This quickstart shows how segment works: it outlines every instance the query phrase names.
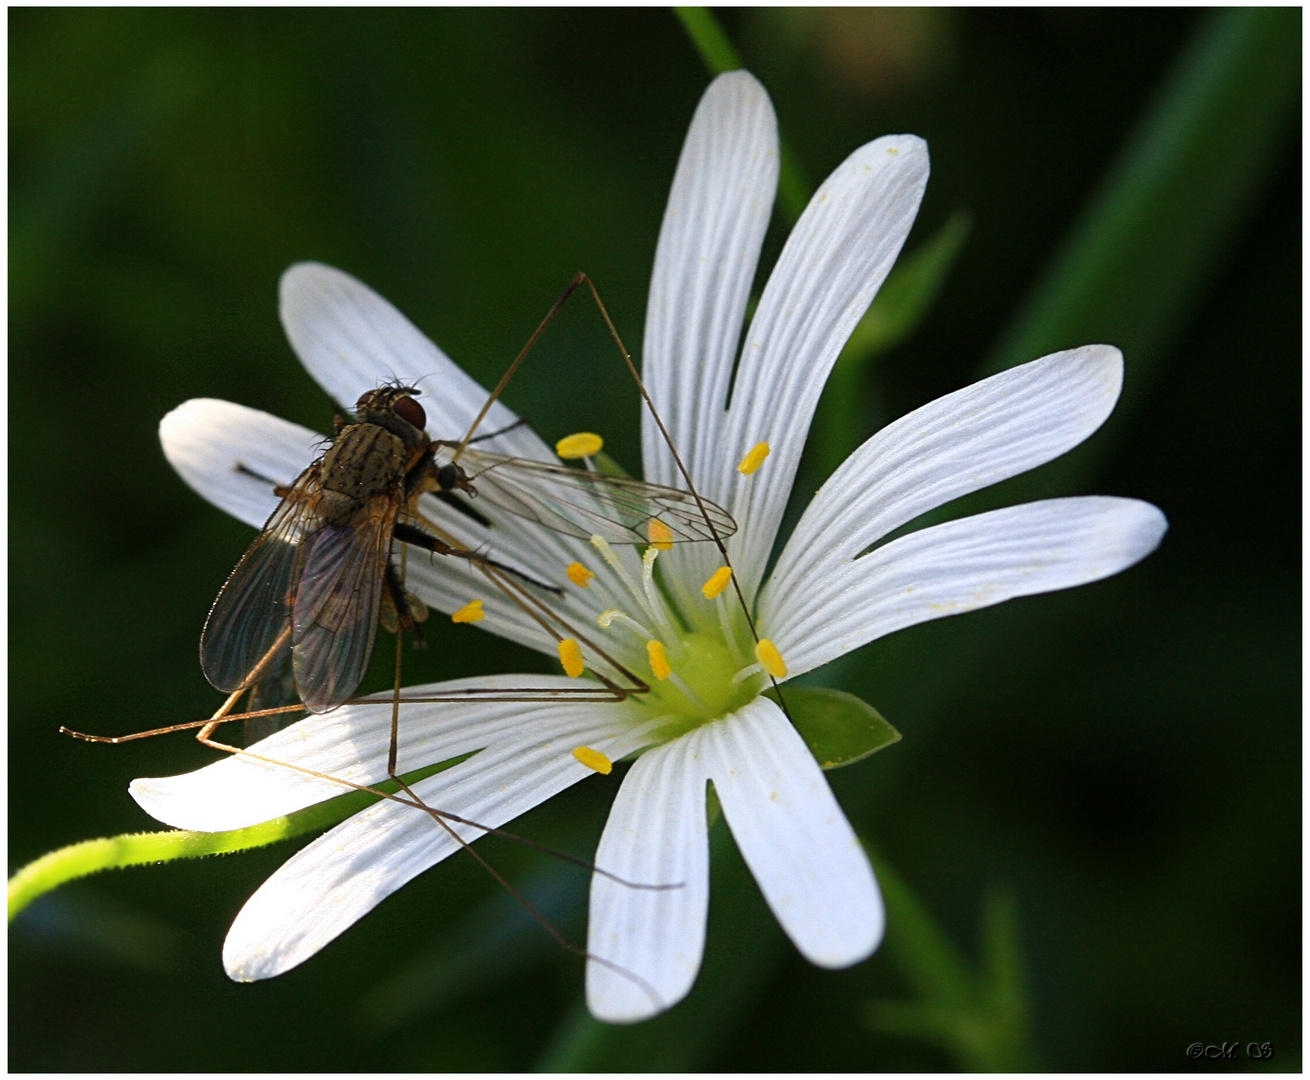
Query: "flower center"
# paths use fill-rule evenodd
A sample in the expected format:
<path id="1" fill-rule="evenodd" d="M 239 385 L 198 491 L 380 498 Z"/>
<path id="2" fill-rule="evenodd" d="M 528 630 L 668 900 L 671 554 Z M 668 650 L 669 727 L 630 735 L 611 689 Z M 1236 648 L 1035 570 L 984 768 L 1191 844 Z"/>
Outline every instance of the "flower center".
<path id="1" fill-rule="evenodd" d="M 705 723 L 741 708 L 759 694 L 763 680 L 759 674 L 734 682 L 734 677 L 741 669 L 741 665 L 719 635 L 691 632 L 679 636 L 677 653 L 681 654 L 673 660 L 671 675 L 651 681 L 651 693 L 637 698 L 647 709 L 666 720 L 656 730 L 661 741 L 671 740 Z"/>

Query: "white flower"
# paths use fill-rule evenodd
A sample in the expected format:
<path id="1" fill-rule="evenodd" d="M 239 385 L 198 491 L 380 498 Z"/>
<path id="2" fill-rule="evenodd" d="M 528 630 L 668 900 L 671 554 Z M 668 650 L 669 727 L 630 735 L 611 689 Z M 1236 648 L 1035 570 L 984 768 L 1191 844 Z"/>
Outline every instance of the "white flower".
<path id="1" fill-rule="evenodd" d="M 1154 550 L 1167 526 L 1158 509 L 1133 499 L 1061 498 L 975 515 L 879 542 L 926 511 L 1057 457 L 1090 435 L 1110 413 L 1120 391 L 1122 361 L 1116 348 L 1093 345 L 1047 356 L 933 401 L 875 434 L 832 475 L 803 515 L 767 582 L 763 577 L 821 388 L 838 353 L 888 272 L 912 224 L 929 173 L 926 145 L 914 136 L 886 136 L 857 149 L 824 183 L 791 234 L 765 289 L 734 368 L 746 305 L 777 182 L 777 134 L 768 95 L 747 72 L 717 78 L 700 103 L 678 166 L 656 256 L 645 337 L 644 380 L 700 493 L 729 510 L 740 527 L 727 548 L 758 628 L 793 678 L 903 626 L 1112 575 Z M 820 966 L 843 967 L 871 955 L 883 932 L 882 903 L 868 862 L 807 746 L 765 690 L 751 635 L 731 588 L 712 600 L 701 589 L 722 563 L 712 544 L 681 544 L 657 555 L 598 548 L 483 506 L 491 531 L 433 501 L 426 511 L 465 543 L 566 585 L 558 609 L 655 688 L 620 703 L 464 703 L 403 706 L 400 772 L 476 751 L 468 760 L 415 786 L 427 804 L 496 827 L 591 773 L 571 752 L 585 745 L 615 760 L 642 751 L 625 776 L 595 856 L 596 865 L 629 881 L 682 886 L 642 890 L 593 876 L 587 950 L 611 964 L 589 963 L 586 989 L 593 1014 L 608 1021 L 638 1021 L 674 1004 L 691 989 L 702 955 L 708 899 L 707 781 L 712 781 L 735 840 L 778 919 L 801 953 Z M 412 877 L 459 848 L 427 814 L 383 800 L 303 848 L 255 893 L 234 922 L 223 952 L 228 974 L 243 981 L 273 976 L 305 960 Z M 281 314 L 292 345 L 313 376 L 343 405 L 389 378 L 419 386 L 434 437 L 459 438 L 486 395 L 389 304 L 351 277 L 319 264 L 297 265 L 282 278 Z M 322 443 L 319 435 L 240 405 L 197 399 L 166 416 L 160 434 L 169 460 L 198 492 L 255 527 L 269 516 L 277 497 L 237 465 L 286 482 L 298 475 Z M 251 825 L 341 793 L 333 782 L 237 755 L 185 776 L 135 781 L 131 792 L 154 817 L 181 828 L 215 831 Z M 390 706 L 358 704 L 306 719 L 258 745 L 262 756 L 364 784 L 385 779 Z M 555 656 L 556 641 L 468 565 L 452 558 L 410 558 L 409 587 L 447 614 L 481 598 L 484 627 Z M 647 480 L 684 487 L 669 450 L 646 415 L 642 449 Z M 551 462 L 550 448 L 523 426 L 487 444 L 496 451 Z M 578 687 L 578 679 L 529 675 L 466 680 L 449 686 Z M 482 430 L 505 428 L 515 417 L 497 403 Z M 664 680 L 647 641 L 660 642 L 673 674 Z M 737 467 L 761 443 L 769 454 L 750 474 Z M 573 562 L 596 574 L 584 587 L 565 578 Z M 650 562 L 657 557 L 667 594 L 649 586 Z"/>

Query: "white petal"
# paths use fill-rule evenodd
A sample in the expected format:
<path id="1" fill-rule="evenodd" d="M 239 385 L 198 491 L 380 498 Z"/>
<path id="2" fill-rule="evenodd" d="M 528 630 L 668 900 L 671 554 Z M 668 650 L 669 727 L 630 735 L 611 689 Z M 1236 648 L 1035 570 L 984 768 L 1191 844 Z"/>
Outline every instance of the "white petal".
<path id="1" fill-rule="evenodd" d="M 643 378 L 680 455 L 697 478 L 697 463 L 716 448 L 747 301 L 775 193 L 779 165 L 776 120 L 766 91 L 752 75 L 741 70 L 719 75 L 702 97 L 684 143 L 663 221 L 650 287 L 643 355 Z M 648 410 L 643 410 L 643 442 L 646 479 L 669 485 L 686 486 Z"/>
<path id="2" fill-rule="evenodd" d="M 851 560 L 894 529 L 951 500 L 1048 462 L 1081 442 L 1101 425 L 1113 408 L 1122 384 L 1122 356 L 1113 346 L 1093 345 L 1058 353 L 1010 369 L 934 401 L 888 425 L 857 449 L 818 492 L 789 540 L 761 600 L 761 615 L 786 607 L 791 594 L 807 592 L 816 569 Z"/>
<path id="3" fill-rule="evenodd" d="M 250 747 L 250 754 L 231 755 L 201 769 L 172 777 L 136 779 L 130 786 L 130 794 L 153 817 L 177 828 L 214 832 L 249 827 L 350 791 L 348 786 L 302 771 L 308 770 L 364 785 L 384 779 L 390 746 L 391 704 L 386 702 L 375 705 L 345 705 L 331 712 L 306 718 Z M 522 740 L 524 732 L 544 735 L 578 726 L 578 716 L 595 717 L 601 709 L 618 724 L 623 714 L 604 704 L 469 701 L 401 704 L 398 768 L 401 774 L 508 740 Z M 578 689 L 578 681 L 556 676 L 504 675 L 465 679 L 406 688 L 407 696 L 474 688 L 523 692 L 533 688 Z"/>
<path id="4" fill-rule="evenodd" d="M 884 925 L 883 906 L 870 864 L 811 752 L 780 709 L 770 700 L 760 697 L 736 713 L 707 727 L 704 757 L 735 840 L 773 912 L 798 949 L 815 964 L 832 968 L 848 966 L 869 956 L 881 941 Z"/>
<path id="5" fill-rule="evenodd" d="M 426 391 L 421 401 L 428 418 L 428 430 L 438 439 L 459 440 L 486 401 L 489 393 L 470 378 L 388 301 L 348 274 L 319 263 L 294 264 L 281 276 L 281 318 L 290 342 L 308 371 L 342 409 L 352 409 L 361 394 L 391 380 Z M 544 443 L 525 425 L 482 445 L 486 450 L 550 461 L 556 460 Z M 479 430 L 489 433 L 509 426 L 518 418 L 500 402 L 495 403 Z"/>
<path id="6" fill-rule="evenodd" d="M 320 434 L 261 411 L 216 399 L 192 399 L 175 408 L 161 420 L 159 434 L 166 458 L 191 487 L 210 502 L 248 524 L 261 528 L 281 500 L 272 491 L 274 484 L 291 484 L 323 450 L 326 441 Z"/>
<path id="7" fill-rule="evenodd" d="M 326 833 L 287 862 L 260 887 L 239 913 L 224 944 L 224 966 L 231 978 L 247 982 L 275 976 L 303 962 L 415 876 L 461 848 L 451 829 L 469 843 L 484 834 L 473 825 L 451 825 L 450 830 L 419 809 L 389 800 L 374 805 Z M 592 773 L 572 757 L 571 748 L 582 743 L 618 758 L 639 747 L 641 741 L 626 730 L 614 735 L 602 714 L 593 713 L 591 721 L 581 720 L 568 729 L 489 749 L 456 767 L 412 786 L 425 805 L 455 814 L 488 827 L 496 828 Z"/>
<path id="8" fill-rule="evenodd" d="M 992 605 L 1016 597 L 1070 587 L 1110 576 L 1137 562 L 1156 548 L 1168 526 L 1163 514 L 1154 506 L 1137 500 L 1091 496 L 1034 502 L 952 521 L 906 535 L 858 559 L 817 571 L 787 607 L 775 613 L 767 628 L 793 675 L 798 675 L 877 638 L 907 626 Z"/>
<path id="9" fill-rule="evenodd" d="M 588 962 L 586 981 L 588 1006 L 596 1018 L 613 1023 L 631 1023 L 660 1013 L 687 995 L 695 979 L 703 953 L 708 896 L 708 851 L 705 774 L 698 760 L 698 732 L 642 754 L 626 776 L 612 808 L 596 854 L 596 865 L 628 882 L 681 886 L 658 890 L 636 888 L 593 874 L 587 950 L 608 963 Z"/>
<path id="10" fill-rule="evenodd" d="M 817 401 L 831 366 L 888 273 L 911 227 L 929 174 L 926 144 L 915 136 L 884 136 L 854 152 L 822 185 L 791 234 L 766 287 L 744 345 L 727 424 L 718 442 L 715 478 L 707 480 L 703 494 L 728 508 L 740 528 L 730 545 L 739 578 L 749 597 L 757 586 L 771 550 Z M 748 450 L 763 440 L 773 452 L 752 476 L 741 476 L 735 469 Z"/>

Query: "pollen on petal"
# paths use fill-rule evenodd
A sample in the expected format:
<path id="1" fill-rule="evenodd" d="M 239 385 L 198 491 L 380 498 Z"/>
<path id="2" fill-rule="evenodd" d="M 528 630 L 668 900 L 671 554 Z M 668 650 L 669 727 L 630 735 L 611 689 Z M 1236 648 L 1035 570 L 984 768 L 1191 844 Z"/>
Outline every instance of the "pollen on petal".
<path id="1" fill-rule="evenodd" d="M 763 668 L 775 679 L 784 679 L 788 673 L 784 660 L 775 645 L 768 639 L 760 639 L 755 646 L 755 656 Z"/>
<path id="2" fill-rule="evenodd" d="M 770 453 L 770 447 L 768 443 L 763 441 L 756 444 L 747 453 L 737 467 L 738 471 L 744 475 L 749 475 L 758 470 Z"/>
<path id="3" fill-rule="evenodd" d="M 451 615 L 452 623 L 473 623 L 481 621 L 485 618 L 482 599 L 473 599 Z"/>
<path id="4" fill-rule="evenodd" d="M 579 677 L 584 670 L 585 665 L 581 649 L 576 639 L 567 638 L 560 641 L 558 647 L 559 657 L 566 674 L 570 677 Z"/>
<path id="5" fill-rule="evenodd" d="M 651 639 L 646 644 L 648 656 L 654 677 L 659 680 L 667 679 L 671 675 L 672 670 L 668 662 L 664 646 L 660 641 Z"/>
<path id="6" fill-rule="evenodd" d="M 573 757 L 583 765 L 602 775 L 607 775 L 612 771 L 613 765 L 611 760 L 601 752 L 586 746 L 577 746 L 571 752 Z"/>
<path id="7" fill-rule="evenodd" d="M 568 577 L 574 584 L 582 588 L 588 588 L 590 580 L 595 577 L 595 574 L 579 562 L 573 562 L 567 567 L 566 572 Z"/>
<path id="8" fill-rule="evenodd" d="M 556 452 L 559 457 L 566 460 L 579 459 L 597 454 L 603 448 L 603 440 L 598 434 L 584 432 L 569 435 L 559 440 L 556 444 Z"/>
<path id="9" fill-rule="evenodd" d="M 724 566 L 715 571 L 702 586 L 702 592 L 706 599 L 713 599 L 719 596 L 727 587 L 732 575 L 732 567 Z"/>
<path id="10" fill-rule="evenodd" d="M 647 524 L 647 535 L 651 545 L 658 550 L 669 550 L 673 547 L 674 535 L 672 529 L 658 518 L 650 518 Z"/>

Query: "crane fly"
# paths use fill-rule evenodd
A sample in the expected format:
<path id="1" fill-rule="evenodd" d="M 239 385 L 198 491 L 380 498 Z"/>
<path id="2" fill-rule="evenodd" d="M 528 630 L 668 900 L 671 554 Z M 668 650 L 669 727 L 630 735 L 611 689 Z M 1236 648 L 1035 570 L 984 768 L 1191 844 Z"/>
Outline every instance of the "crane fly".
<path id="1" fill-rule="evenodd" d="M 357 400 L 352 420 L 339 419 L 333 444 L 287 488 L 276 489 L 282 500 L 218 594 L 202 632 L 200 651 L 203 673 L 218 690 L 231 693 L 280 676 L 289 661 L 296 694 L 311 713 L 328 712 L 353 697 L 368 667 L 380 614 L 391 614 L 408 631 L 426 615 L 419 600 L 406 593 L 392 553 L 396 540 L 442 556 L 462 558 L 549 591 L 559 591 L 504 564 L 442 538 L 419 511 L 418 498 L 429 491 L 448 498 L 478 500 L 557 531 L 583 538 L 598 536 L 613 544 L 647 544 L 654 533 L 667 542 L 711 540 L 733 534 L 736 525 L 726 511 L 685 491 L 577 468 L 490 453 L 454 441 L 430 439 L 425 429 L 426 417 L 415 387 L 395 385 L 368 391 Z"/>

